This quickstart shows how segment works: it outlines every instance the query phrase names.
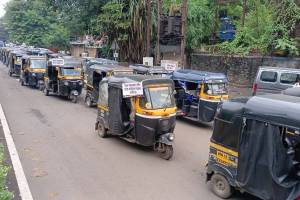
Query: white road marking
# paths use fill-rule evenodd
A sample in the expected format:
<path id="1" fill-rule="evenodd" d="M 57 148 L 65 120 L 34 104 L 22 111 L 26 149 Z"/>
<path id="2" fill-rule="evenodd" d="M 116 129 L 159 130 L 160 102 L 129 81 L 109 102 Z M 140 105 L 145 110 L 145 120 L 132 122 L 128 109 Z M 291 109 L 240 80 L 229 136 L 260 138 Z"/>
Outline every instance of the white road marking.
<path id="1" fill-rule="evenodd" d="M 5 115 L 1 103 L 0 106 L 0 118 L 5 137 L 7 144 L 7 145 L 12 162 L 19 189 L 22 200 L 33 200 L 33 199 L 27 180 L 17 151 L 11 134 Z"/>

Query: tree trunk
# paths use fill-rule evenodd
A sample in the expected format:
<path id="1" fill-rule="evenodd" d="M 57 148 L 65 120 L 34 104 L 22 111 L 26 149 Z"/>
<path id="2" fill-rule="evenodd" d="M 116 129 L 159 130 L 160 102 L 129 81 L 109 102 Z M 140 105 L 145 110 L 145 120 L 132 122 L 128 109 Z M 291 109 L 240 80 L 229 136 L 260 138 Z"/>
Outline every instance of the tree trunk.
<path id="1" fill-rule="evenodd" d="M 186 65 L 186 57 L 185 53 L 186 45 L 186 39 L 187 21 L 187 17 L 188 7 L 187 9 L 188 4 L 188 0 L 183 0 L 182 5 L 181 11 L 182 13 L 182 32 L 181 49 L 181 61 L 182 67 L 183 69 Z"/>
<path id="2" fill-rule="evenodd" d="M 152 27 L 151 18 L 151 0 L 146 0 L 146 17 L 147 21 L 146 28 L 146 56 L 148 57 L 150 56 L 151 42 L 151 25 Z"/>
<path id="3" fill-rule="evenodd" d="M 162 1 L 164 0 L 157 0 L 157 33 L 156 50 L 156 65 L 159 65 L 160 63 L 161 57 L 160 53 L 161 55 L 160 48 L 160 37 L 161 23 L 162 7 Z"/>
<path id="4" fill-rule="evenodd" d="M 246 14 L 247 6 L 247 0 L 243 0 L 243 10 L 241 22 L 241 26 L 244 27 Z"/>

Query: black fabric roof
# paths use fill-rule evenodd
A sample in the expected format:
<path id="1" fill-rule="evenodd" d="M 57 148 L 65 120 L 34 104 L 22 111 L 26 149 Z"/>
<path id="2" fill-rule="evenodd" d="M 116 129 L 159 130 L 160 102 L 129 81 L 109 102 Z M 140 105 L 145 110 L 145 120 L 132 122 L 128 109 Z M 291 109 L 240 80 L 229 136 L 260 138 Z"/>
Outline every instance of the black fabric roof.
<path id="1" fill-rule="evenodd" d="M 106 80 L 108 81 L 109 85 L 120 88 L 122 88 L 122 84 L 125 83 L 129 83 L 140 82 L 144 85 L 143 86 L 150 84 L 161 84 L 165 83 L 174 86 L 174 82 L 170 79 L 166 78 L 163 78 L 159 76 L 154 76 L 136 75 L 119 75 L 115 76 L 107 77 Z"/>
<path id="2" fill-rule="evenodd" d="M 279 124 L 288 126 L 300 129 L 300 98 L 298 97 L 291 96 L 280 94 L 272 94 L 268 95 L 257 96 L 250 98 L 245 105 L 245 115 L 255 118 L 260 119 L 267 122 Z"/>

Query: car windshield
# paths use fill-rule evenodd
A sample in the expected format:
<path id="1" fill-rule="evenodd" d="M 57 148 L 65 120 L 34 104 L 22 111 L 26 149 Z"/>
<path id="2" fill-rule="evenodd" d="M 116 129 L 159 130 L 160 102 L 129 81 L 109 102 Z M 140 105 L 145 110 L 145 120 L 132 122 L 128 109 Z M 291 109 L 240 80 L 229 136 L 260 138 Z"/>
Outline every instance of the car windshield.
<path id="1" fill-rule="evenodd" d="M 46 68 L 46 62 L 47 64 L 46 60 L 31 60 L 31 68 L 43 69 Z"/>
<path id="2" fill-rule="evenodd" d="M 173 96 L 171 87 L 159 87 L 157 88 L 148 88 L 144 89 L 144 92 L 145 96 L 141 99 L 141 103 L 140 106 L 147 109 L 158 109 L 174 107 L 175 105 L 174 97 Z"/>
<path id="3" fill-rule="evenodd" d="M 227 84 L 225 83 L 207 83 L 209 84 L 205 84 L 205 88 L 204 92 L 207 94 L 212 95 L 223 95 L 228 93 L 227 88 Z"/>
<path id="4" fill-rule="evenodd" d="M 81 75 L 81 71 L 79 69 L 75 68 L 60 68 L 61 75 L 64 76 L 79 76 Z"/>

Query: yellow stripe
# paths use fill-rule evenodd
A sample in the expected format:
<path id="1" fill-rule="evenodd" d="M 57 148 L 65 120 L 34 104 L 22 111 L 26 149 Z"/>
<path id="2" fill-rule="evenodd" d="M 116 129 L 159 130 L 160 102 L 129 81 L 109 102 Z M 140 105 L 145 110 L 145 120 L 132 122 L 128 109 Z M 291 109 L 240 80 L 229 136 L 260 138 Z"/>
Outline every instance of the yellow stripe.
<path id="1" fill-rule="evenodd" d="M 98 103 L 97 106 L 100 110 L 101 109 L 106 111 L 110 111 L 109 110 L 107 107 L 99 105 Z"/>
<path id="2" fill-rule="evenodd" d="M 216 149 L 224 152 L 236 157 L 238 157 L 238 152 L 232 150 L 224 147 L 224 146 L 219 145 L 211 142 L 210 145 L 212 147 Z"/>

